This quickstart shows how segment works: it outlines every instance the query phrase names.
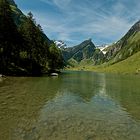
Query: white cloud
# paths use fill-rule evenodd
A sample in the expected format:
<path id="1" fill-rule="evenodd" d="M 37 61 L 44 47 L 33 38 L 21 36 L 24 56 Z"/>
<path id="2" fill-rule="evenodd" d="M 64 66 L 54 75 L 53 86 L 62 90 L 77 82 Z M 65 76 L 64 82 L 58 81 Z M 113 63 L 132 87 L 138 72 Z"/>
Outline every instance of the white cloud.
<path id="1" fill-rule="evenodd" d="M 52 5 L 52 0 L 39 0 L 41 1 L 48 4 Z"/>
<path id="2" fill-rule="evenodd" d="M 48 35 L 53 39 L 59 39 L 64 41 L 73 42 L 71 41 L 77 42 L 76 40 L 81 41 L 88 38 L 88 37 L 92 37 L 97 39 L 96 42 L 98 43 L 99 39 L 103 39 L 102 43 L 106 43 L 105 40 L 117 40 L 124 35 L 133 24 L 138 20 L 140 13 L 139 9 L 140 7 L 138 0 L 134 0 L 132 4 L 137 4 L 134 8 L 130 10 L 128 0 L 120 0 L 116 1 L 112 0 L 112 5 L 110 0 L 105 0 L 107 1 L 99 0 L 95 0 L 94 2 L 89 0 L 80 0 L 82 1 L 76 0 L 39 0 L 44 2 L 49 5 L 57 7 L 59 9 L 61 13 L 55 13 L 47 14 L 47 12 L 44 13 L 40 11 L 40 12 L 33 11 L 33 14 L 34 13 L 38 23 L 41 23 L 42 26 L 47 35 Z"/>
<path id="3" fill-rule="evenodd" d="M 51 5 L 54 4 L 58 7 L 63 9 L 65 7 L 72 1 L 70 0 L 39 0 L 41 1 Z"/>
<path id="4" fill-rule="evenodd" d="M 72 0 L 53 0 L 53 1 L 58 7 L 63 8 L 63 7 L 68 5 L 71 1 Z"/>

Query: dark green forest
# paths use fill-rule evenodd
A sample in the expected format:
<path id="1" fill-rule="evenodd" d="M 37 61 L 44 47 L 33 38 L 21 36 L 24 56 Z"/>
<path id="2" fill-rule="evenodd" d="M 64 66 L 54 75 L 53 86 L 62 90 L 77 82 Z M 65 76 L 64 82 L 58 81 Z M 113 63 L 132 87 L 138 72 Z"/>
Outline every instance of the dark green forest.
<path id="1" fill-rule="evenodd" d="M 47 73 L 56 71 L 62 68 L 63 66 L 63 60 L 61 52 L 55 45 L 52 41 L 48 42 L 48 39 L 45 38 L 44 35 L 43 31 L 40 25 L 36 23 L 32 13 L 30 11 L 26 17 L 25 15 L 25 20 L 18 25 L 17 25 L 15 20 L 14 19 L 10 5 L 7 0 L 0 0 L 0 72 L 1 74 L 10 75 L 39 75 L 43 73 Z"/>

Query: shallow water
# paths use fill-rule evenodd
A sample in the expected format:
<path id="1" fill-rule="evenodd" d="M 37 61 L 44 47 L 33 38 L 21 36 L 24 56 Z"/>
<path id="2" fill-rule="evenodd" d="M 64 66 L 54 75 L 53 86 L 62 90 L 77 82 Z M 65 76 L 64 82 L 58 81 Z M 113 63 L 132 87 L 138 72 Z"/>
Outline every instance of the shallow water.
<path id="1" fill-rule="evenodd" d="M 0 81 L 0 140 L 79 140 L 140 140 L 140 76 L 136 75 L 123 75 L 103 74 L 99 74 L 91 72 L 73 72 L 67 71 L 56 77 L 49 77 L 45 76 L 41 77 L 9 77 L 6 79 Z"/>

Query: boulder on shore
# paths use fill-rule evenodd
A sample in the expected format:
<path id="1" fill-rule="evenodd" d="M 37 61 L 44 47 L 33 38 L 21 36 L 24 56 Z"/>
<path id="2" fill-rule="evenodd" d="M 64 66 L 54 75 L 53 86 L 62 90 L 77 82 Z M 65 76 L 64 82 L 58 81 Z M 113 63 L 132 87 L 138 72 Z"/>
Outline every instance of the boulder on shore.
<path id="1" fill-rule="evenodd" d="M 0 82 L 1 82 L 7 77 L 5 75 L 0 74 Z"/>
<path id="2" fill-rule="evenodd" d="M 54 76 L 58 76 L 58 73 L 52 73 L 49 75 Z"/>
<path id="3" fill-rule="evenodd" d="M 0 79 L 2 77 L 1 73 L 0 75 Z"/>

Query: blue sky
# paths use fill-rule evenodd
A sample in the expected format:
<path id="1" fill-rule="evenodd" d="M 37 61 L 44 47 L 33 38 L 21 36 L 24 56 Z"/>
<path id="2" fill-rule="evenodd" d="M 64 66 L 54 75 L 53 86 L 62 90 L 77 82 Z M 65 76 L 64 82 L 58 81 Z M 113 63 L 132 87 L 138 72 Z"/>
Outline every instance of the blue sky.
<path id="1" fill-rule="evenodd" d="M 91 38 L 96 45 L 112 43 L 120 39 L 129 29 L 136 21 L 140 20 L 140 0 L 15 0 L 19 8 L 26 14 L 30 11 L 32 12 L 36 20 L 42 27 L 47 36 L 51 39 L 56 40 L 61 40 L 66 42 L 68 46 L 72 46 L 82 42 L 87 39 Z"/>

